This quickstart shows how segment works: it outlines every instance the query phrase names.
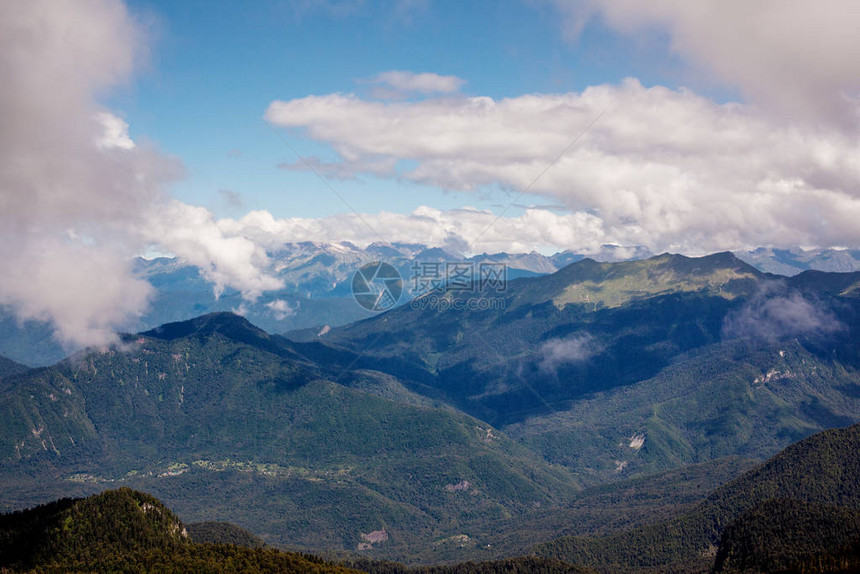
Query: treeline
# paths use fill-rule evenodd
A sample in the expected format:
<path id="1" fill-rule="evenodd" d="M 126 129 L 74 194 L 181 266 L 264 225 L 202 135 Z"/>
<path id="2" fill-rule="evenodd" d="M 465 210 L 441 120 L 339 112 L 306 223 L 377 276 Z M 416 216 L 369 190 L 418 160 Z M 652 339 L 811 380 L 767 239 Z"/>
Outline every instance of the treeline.
<path id="1" fill-rule="evenodd" d="M 194 523 L 188 531 L 175 514 L 152 496 L 123 487 L 83 499 L 65 499 L 24 511 L 0 515 L 0 571 L 45 573 L 62 572 L 139 573 L 157 572 L 166 574 L 193 572 L 222 573 L 247 573 L 348 574 L 359 570 L 373 574 L 504 574 L 531 573 L 554 574 L 580 574 L 588 571 L 553 559 L 526 557 L 489 562 L 432 567 L 409 568 L 394 562 L 363 560 L 334 564 L 315 556 L 283 551 L 265 547 L 260 539 L 235 525 L 219 522 Z"/>
<path id="2" fill-rule="evenodd" d="M 346 561 L 342 565 L 371 574 L 521 574 L 530 574 L 534 573 L 549 574 L 582 574 L 594 571 L 584 568 L 575 566 L 558 560 L 531 556 L 527 556 L 494 561 L 478 562 L 468 562 L 454 565 L 415 567 L 408 567 L 396 562 L 384 561 L 377 561 L 366 559 Z"/>

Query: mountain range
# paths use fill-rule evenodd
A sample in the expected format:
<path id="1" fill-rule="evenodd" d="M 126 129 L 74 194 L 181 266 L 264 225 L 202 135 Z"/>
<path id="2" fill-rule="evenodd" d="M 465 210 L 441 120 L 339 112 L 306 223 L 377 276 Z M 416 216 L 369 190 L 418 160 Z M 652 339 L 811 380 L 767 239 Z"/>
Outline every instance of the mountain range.
<path id="1" fill-rule="evenodd" d="M 146 330 L 168 322 L 186 320 L 209 312 L 228 311 L 241 313 L 258 326 L 274 333 L 339 326 L 373 315 L 355 303 L 351 294 L 352 277 L 361 265 L 376 260 L 387 261 L 400 272 L 405 290 L 401 305 L 425 291 L 420 280 L 428 273 L 420 268 L 423 264 L 464 262 L 468 265 L 494 264 L 505 266 L 507 280 L 554 273 L 572 263 L 585 259 L 587 255 L 570 251 L 547 255 L 536 252 L 517 254 L 502 253 L 467 256 L 452 248 L 430 248 L 424 245 L 400 243 L 374 244 L 361 248 L 347 242 L 332 244 L 306 242 L 286 244 L 270 252 L 269 272 L 283 281 L 283 289 L 266 293 L 255 301 L 246 301 L 236 290 L 228 289 L 216 296 L 212 286 L 195 267 L 175 258 L 136 259 L 133 266 L 135 273 L 154 285 L 155 294 L 148 311 L 135 326 L 139 330 Z M 807 270 L 834 272 L 851 272 L 860 270 L 860 252 L 852 250 L 818 249 L 797 249 L 787 250 L 760 248 L 755 250 L 734 252 L 737 257 L 764 272 L 792 276 Z M 0 354 L 30 366 L 48 366 L 79 349 L 61 346 L 53 337 L 51 326 L 37 321 L 19 322 L 11 309 L 0 307 Z M 588 258 L 601 262 L 614 262 L 645 259 L 654 255 L 646 248 L 605 245 L 597 253 L 588 253 Z"/>
<path id="2" fill-rule="evenodd" d="M 764 495 L 724 512 L 722 492 L 758 463 L 814 433 L 860 421 L 860 273 L 804 272 L 790 278 L 763 272 L 727 252 L 696 258 L 665 254 L 641 260 L 606 263 L 583 258 L 553 273 L 519 278 L 472 293 L 441 286 L 405 306 L 330 330 L 270 334 L 232 312 L 213 313 L 127 335 L 115 347 L 83 350 L 53 365 L 35 369 L 0 361 L 0 510 L 15 510 L 65 496 L 84 496 L 122 485 L 152 493 L 189 521 L 229 521 L 254 533 L 267 543 L 296 550 L 424 563 L 493 559 L 528 554 L 537 546 L 540 555 L 600 568 L 665 566 L 720 547 L 723 530 L 689 526 L 718 516 L 723 525 L 749 511 L 729 540 L 760 524 L 754 505 L 771 499 Z M 804 503 L 852 507 L 845 495 L 811 498 L 785 488 L 777 495 Z M 843 521 L 830 510 L 786 505 L 784 512 Z M 741 544 L 719 564 L 732 569 L 738 555 L 761 555 Z M 685 543 L 662 541 L 654 533 L 677 531 Z M 616 549 L 645 547 L 638 559 Z M 467 301 L 495 301 L 493 305 L 470 305 Z"/>

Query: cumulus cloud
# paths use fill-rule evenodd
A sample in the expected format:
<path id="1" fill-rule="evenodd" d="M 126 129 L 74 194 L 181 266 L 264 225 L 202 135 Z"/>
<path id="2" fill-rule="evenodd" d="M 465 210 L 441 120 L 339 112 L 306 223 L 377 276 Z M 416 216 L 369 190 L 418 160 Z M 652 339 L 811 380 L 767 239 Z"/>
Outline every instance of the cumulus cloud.
<path id="1" fill-rule="evenodd" d="M 672 50 L 698 68 L 704 67 L 723 81 L 739 88 L 752 99 L 782 112 L 819 121 L 826 120 L 837 126 L 847 122 L 856 129 L 858 120 L 857 105 L 860 94 L 860 60 L 851 56 L 860 50 L 860 36 L 856 32 L 860 23 L 860 4 L 852 0 L 833 0 L 825 5 L 814 0 L 764 0 L 753 2 L 734 0 L 691 2 L 684 0 L 659 0 L 644 2 L 633 0 L 554 0 L 554 4 L 567 16 L 567 30 L 576 36 L 590 18 L 599 15 L 606 24 L 624 34 L 668 34 Z"/>
<path id="2" fill-rule="evenodd" d="M 773 282 L 764 284 L 754 298 L 739 310 L 728 315 L 724 321 L 722 330 L 724 338 L 755 338 L 773 341 L 788 337 L 795 337 L 804 335 L 823 336 L 843 330 L 845 327 L 834 314 L 814 301 L 807 299 L 797 292 L 789 292 L 782 283 Z"/>
<path id="3" fill-rule="evenodd" d="M 540 359 L 538 365 L 539 370 L 545 374 L 555 374 L 560 366 L 571 364 L 582 363 L 600 352 L 599 346 L 588 333 L 580 333 L 563 338 L 554 338 L 546 340 L 539 348 Z"/>
<path id="4" fill-rule="evenodd" d="M 594 217 L 612 243 L 647 245 L 653 249 L 696 253 L 749 246 L 860 245 L 860 187 L 860 146 L 856 137 L 834 130 L 782 123 L 758 113 L 755 108 L 737 103 L 719 104 L 685 89 L 648 88 L 631 78 L 618 85 L 593 86 L 580 93 L 530 95 L 496 100 L 486 97 L 430 98 L 412 102 L 384 102 L 337 94 L 271 102 L 265 117 L 275 125 L 305 129 L 309 138 L 329 144 L 340 155 L 339 172 L 364 170 L 449 189 L 475 190 L 492 183 L 553 198 L 581 217 Z M 550 169 L 529 189 L 531 183 L 575 136 L 605 109 L 605 115 Z"/>
<path id="5" fill-rule="evenodd" d="M 433 73 L 418 73 L 394 70 L 381 73 L 369 81 L 382 87 L 375 95 L 390 96 L 406 95 L 411 93 L 424 94 L 451 94 L 459 91 L 466 80 L 453 76 L 444 76 Z"/>
<path id="6" fill-rule="evenodd" d="M 5 81 L 0 97 L 0 256 L 4 271 L 0 284 L 0 303 L 21 318 L 52 322 L 59 340 L 72 345 L 112 342 L 115 330 L 131 323 L 146 310 L 152 287 L 132 274 L 130 258 L 154 244 L 197 265 L 219 286 L 231 285 L 253 296 L 276 283 L 262 271 L 265 255 L 241 238 L 224 237 L 208 212 L 169 200 L 164 187 L 182 175 L 182 165 L 150 146 L 134 144 L 125 121 L 99 104 L 96 97 L 129 80 L 147 45 L 142 29 L 119 0 L 87 0 L 73 4 L 38 0 L 0 3 L 0 63 Z"/>
<path id="7" fill-rule="evenodd" d="M 269 264 L 269 258 L 264 248 L 254 241 L 239 234 L 225 233 L 224 229 L 207 209 L 172 200 L 163 205 L 158 206 L 152 216 L 147 218 L 143 232 L 152 240 L 156 240 L 179 258 L 199 268 L 203 276 L 213 284 L 217 295 L 227 287 L 234 287 L 242 291 L 249 300 L 259 297 L 263 291 L 279 289 L 283 285 L 280 280 L 264 272 Z"/>

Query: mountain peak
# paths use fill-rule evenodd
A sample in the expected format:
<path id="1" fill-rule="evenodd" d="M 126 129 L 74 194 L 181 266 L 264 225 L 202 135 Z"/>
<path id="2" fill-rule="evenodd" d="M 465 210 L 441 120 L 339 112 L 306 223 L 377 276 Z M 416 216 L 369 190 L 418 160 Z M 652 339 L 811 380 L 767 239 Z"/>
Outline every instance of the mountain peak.
<path id="1" fill-rule="evenodd" d="M 71 564 L 81 564 L 93 559 L 93 554 L 108 548 L 113 555 L 122 555 L 132 552 L 157 549 L 173 549 L 191 542 L 181 521 L 155 497 L 124 487 L 117 490 L 110 490 L 82 499 L 64 499 L 10 515 L 5 515 L 3 539 L 0 543 L 0 565 L 27 568 L 41 563 L 66 561 Z"/>
<path id="2" fill-rule="evenodd" d="M 256 339 L 268 339 L 269 335 L 264 331 L 260 329 L 243 317 L 231 312 L 215 312 L 187 320 L 165 324 L 140 334 L 144 336 L 166 340 L 173 340 L 192 336 L 203 337 L 209 337 L 217 333 L 232 339 L 247 341 L 249 335 Z"/>
<path id="3" fill-rule="evenodd" d="M 698 257 L 693 257 L 676 254 L 672 254 L 672 257 L 678 260 L 695 261 L 704 264 L 709 264 L 714 266 L 731 267 L 737 267 L 739 266 L 752 269 L 754 268 L 739 258 L 731 251 L 722 251 Z"/>

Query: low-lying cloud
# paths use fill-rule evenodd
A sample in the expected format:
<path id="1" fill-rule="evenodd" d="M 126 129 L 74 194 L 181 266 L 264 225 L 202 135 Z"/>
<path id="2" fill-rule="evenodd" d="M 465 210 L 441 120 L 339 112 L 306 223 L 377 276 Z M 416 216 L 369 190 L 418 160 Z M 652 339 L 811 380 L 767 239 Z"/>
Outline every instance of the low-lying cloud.
<path id="1" fill-rule="evenodd" d="M 566 337 L 549 339 L 542 343 L 539 349 L 540 358 L 537 366 L 541 372 L 548 375 L 556 374 L 560 367 L 572 364 L 583 363 L 600 352 L 599 345 L 589 333 L 580 333 Z"/>
<path id="2" fill-rule="evenodd" d="M 281 321 L 291 316 L 295 315 L 296 311 L 287 301 L 279 299 L 268 302 L 265 306 L 269 309 L 276 320 Z"/>
<path id="3" fill-rule="evenodd" d="M 774 341 L 790 337 L 807 336 L 823 336 L 841 331 L 846 328 L 832 312 L 817 302 L 806 298 L 801 293 L 788 291 L 782 283 L 772 283 L 764 285 L 756 296 L 737 311 L 728 315 L 724 321 L 722 332 L 725 339 L 751 338 Z"/>

